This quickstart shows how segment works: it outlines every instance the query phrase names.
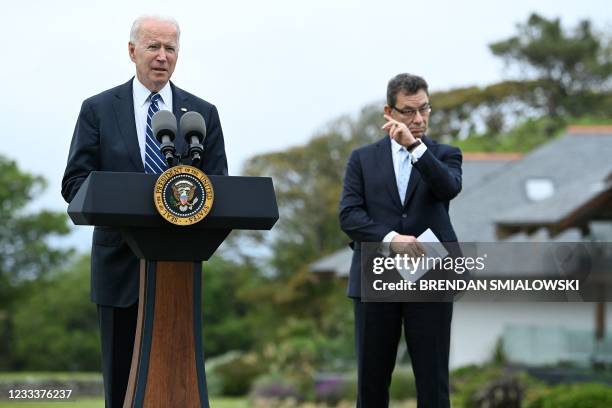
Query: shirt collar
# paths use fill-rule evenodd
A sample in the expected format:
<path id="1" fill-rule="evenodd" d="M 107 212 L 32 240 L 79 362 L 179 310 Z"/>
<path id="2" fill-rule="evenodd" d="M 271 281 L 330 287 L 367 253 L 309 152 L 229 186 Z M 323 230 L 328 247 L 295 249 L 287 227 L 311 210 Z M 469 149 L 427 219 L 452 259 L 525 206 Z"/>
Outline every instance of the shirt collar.
<path id="1" fill-rule="evenodd" d="M 133 92 L 134 100 L 137 104 L 137 106 L 142 106 L 149 101 L 148 99 L 151 93 L 138 79 L 137 77 L 134 77 L 133 84 Z M 169 80 L 164 87 L 158 92 L 160 94 L 162 101 L 167 105 L 171 99 L 171 88 Z"/>

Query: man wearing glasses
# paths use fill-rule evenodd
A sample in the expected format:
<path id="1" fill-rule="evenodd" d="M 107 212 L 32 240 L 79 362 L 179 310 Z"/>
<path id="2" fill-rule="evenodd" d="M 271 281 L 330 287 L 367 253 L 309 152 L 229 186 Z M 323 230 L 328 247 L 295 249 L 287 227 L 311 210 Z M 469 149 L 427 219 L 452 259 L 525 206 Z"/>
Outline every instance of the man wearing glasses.
<path id="1" fill-rule="evenodd" d="M 389 81 L 387 91 L 387 103 L 384 109 L 385 123 L 382 128 L 387 133 L 381 140 L 353 151 L 347 164 L 339 216 L 342 229 L 353 241 L 354 250 L 349 279 L 348 296 L 354 300 L 356 349 L 358 360 L 358 408 L 377 408 L 388 407 L 391 378 L 395 364 L 398 344 L 403 326 L 416 383 L 418 408 L 450 408 L 448 366 L 452 302 L 417 302 L 361 302 L 361 242 L 382 242 L 388 244 L 392 252 L 410 252 L 418 243 L 416 237 L 429 228 L 441 242 L 456 242 L 457 238 L 448 215 L 449 202 L 461 191 L 462 155 L 456 147 L 437 143 L 426 136 L 428 123 L 432 108 L 429 102 L 428 85 L 422 77 L 400 73 Z"/>

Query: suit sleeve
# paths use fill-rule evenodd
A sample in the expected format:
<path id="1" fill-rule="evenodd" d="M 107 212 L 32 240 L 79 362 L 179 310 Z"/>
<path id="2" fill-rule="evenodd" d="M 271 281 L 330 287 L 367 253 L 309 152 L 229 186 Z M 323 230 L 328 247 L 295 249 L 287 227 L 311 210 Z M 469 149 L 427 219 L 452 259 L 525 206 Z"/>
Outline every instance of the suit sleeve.
<path id="1" fill-rule="evenodd" d="M 218 113 L 216 107 L 213 105 L 208 118 L 207 119 L 207 134 L 204 143 L 204 155 L 202 163 L 202 169 L 205 173 L 213 175 L 228 175 L 228 170 L 226 154 L 224 144 L 224 139 L 221 125 Z"/>
<path id="2" fill-rule="evenodd" d="M 448 146 L 449 152 L 440 159 L 434 156 L 428 148 L 414 165 L 420 173 L 423 179 L 437 198 L 443 201 L 449 201 L 458 195 L 462 187 L 462 172 L 461 168 L 462 162 L 462 155 L 460 150 L 456 147 Z"/>
<path id="3" fill-rule="evenodd" d="M 364 189 L 363 174 L 358 152 L 354 150 L 349 159 L 346 170 L 342 194 L 339 211 L 339 217 L 341 228 L 352 240 L 360 242 L 382 242 L 384 237 L 393 230 L 385 225 L 374 221 L 367 212 Z"/>
<path id="4" fill-rule="evenodd" d="M 98 120 L 91 104 L 87 99 L 83 103 L 78 117 L 70 147 L 66 168 L 62 181 L 62 188 L 61 193 L 66 202 L 70 203 L 78 191 L 80 187 L 91 171 L 98 170 L 100 165 L 99 149 L 100 145 Z"/>

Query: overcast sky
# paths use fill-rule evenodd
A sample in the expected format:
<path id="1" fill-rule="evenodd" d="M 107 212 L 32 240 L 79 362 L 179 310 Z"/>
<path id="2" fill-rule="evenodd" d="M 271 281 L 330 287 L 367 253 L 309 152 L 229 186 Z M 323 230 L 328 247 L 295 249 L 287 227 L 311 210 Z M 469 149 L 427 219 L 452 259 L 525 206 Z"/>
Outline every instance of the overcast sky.
<path id="1" fill-rule="evenodd" d="M 532 11 L 548 17 L 560 17 L 566 27 L 588 17 L 600 29 L 612 30 L 612 9 L 606 0 L 575 1 L 533 0 L 495 1 L 355 1 L 333 0 L 285 1 L 125 1 L 107 0 L 103 1 L 24 1 L 7 3 L 3 8 L 3 23 L 0 29 L 4 50 L 2 66 L 4 97 L 0 98 L 3 126 L 0 135 L 0 154 L 16 159 L 21 168 L 46 177 L 50 187 L 35 205 L 64 211 L 66 207 L 59 192 L 70 140 L 82 100 L 126 81 L 134 74 L 134 67 L 128 56 L 127 45 L 131 23 L 138 15 L 152 13 L 175 16 L 181 27 L 181 46 L 177 66 L 172 79 L 176 85 L 217 105 L 224 131 L 230 174 L 238 175 L 245 160 L 254 154 L 282 149 L 305 142 L 327 123 L 342 114 L 356 114 L 362 106 L 384 98 L 387 80 L 400 71 L 424 75 L 433 91 L 471 85 L 483 85 L 506 78 L 503 63 L 489 53 L 487 44 L 514 35 L 516 23 L 525 21 Z M 90 242 L 80 242 L 78 247 L 87 248 Z"/>

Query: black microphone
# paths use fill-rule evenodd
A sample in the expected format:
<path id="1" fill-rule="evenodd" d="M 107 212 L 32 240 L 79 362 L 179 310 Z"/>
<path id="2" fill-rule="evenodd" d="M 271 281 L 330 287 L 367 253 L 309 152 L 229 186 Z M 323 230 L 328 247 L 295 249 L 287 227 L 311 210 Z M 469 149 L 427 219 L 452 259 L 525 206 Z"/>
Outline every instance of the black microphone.
<path id="1" fill-rule="evenodd" d="M 176 118 L 172 112 L 165 110 L 160 110 L 152 116 L 151 123 L 152 131 L 160 145 L 161 154 L 165 156 L 169 168 L 174 165 L 175 148 L 174 141 L 177 131 L 177 123 Z"/>
<path id="2" fill-rule="evenodd" d="M 180 131 L 189 147 L 188 152 L 193 166 L 197 166 L 201 162 L 204 149 L 202 143 L 206 135 L 205 119 L 198 112 L 190 111 L 181 116 L 180 123 Z"/>

